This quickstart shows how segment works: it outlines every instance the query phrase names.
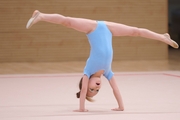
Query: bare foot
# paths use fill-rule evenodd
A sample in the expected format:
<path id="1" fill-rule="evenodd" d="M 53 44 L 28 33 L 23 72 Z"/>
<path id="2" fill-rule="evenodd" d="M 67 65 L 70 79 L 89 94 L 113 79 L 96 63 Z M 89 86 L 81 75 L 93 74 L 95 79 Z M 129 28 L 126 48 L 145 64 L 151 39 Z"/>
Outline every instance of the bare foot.
<path id="1" fill-rule="evenodd" d="M 174 48 L 179 48 L 179 46 L 175 41 L 171 39 L 169 34 L 167 33 L 165 33 L 164 36 L 170 41 L 169 44 L 171 46 Z"/>

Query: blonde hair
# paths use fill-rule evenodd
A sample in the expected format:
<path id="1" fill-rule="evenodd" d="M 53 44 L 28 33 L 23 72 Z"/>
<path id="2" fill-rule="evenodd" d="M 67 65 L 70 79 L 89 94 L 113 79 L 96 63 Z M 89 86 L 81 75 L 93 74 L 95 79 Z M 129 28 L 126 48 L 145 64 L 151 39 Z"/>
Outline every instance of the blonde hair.
<path id="1" fill-rule="evenodd" d="M 86 100 L 88 100 L 90 102 L 94 102 L 95 100 L 90 97 L 86 96 Z"/>
<path id="2" fill-rule="evenodd" d="M 82 82 L 83 78 L 82 77 L 79 83 L 79 87 L 80 91 L 76 93 L 76 97 L 79 98 L 80 98 L 80 94 L 82 86 Z M 94 102 L 96 100 L 91 99 L 93 98 L 91 97 L 86 96 L 86 100 L 90 102 Z"/>

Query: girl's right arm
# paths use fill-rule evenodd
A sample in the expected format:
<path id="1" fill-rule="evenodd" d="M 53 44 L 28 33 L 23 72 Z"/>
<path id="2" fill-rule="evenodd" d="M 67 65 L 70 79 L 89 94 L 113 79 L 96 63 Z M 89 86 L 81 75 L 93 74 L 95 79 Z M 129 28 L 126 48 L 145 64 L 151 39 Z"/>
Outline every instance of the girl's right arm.
<path id="1" fill-rule="evenodd" d="M 85 101 L 88 87 L 89 78 L 85 75 L 83 77 L 82 83 L 82 87 L 80 93 L 80 105 L 78 110 L 75 110 L 75 112 L 87 112 L 87 110 L 85 108 Z"/>

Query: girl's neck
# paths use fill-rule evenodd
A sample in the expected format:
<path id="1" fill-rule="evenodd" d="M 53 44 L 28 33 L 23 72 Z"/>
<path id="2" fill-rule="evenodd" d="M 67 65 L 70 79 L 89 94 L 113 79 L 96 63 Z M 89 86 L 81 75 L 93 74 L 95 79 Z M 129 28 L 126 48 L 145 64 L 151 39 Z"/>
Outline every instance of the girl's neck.
<path id="1" fill-rule="evenodd" d="M 104 70 L 100 70 L 98 71 L 94 74 L 90 77 L 101 77 L 101 76 L 104 72 Z"/>

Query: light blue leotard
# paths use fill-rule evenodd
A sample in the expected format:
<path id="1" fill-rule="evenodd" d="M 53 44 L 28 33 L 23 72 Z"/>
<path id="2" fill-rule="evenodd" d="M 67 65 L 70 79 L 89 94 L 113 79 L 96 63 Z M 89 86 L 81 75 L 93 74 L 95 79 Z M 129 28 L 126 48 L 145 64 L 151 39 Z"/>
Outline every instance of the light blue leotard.
<path id="1" fill-rule="evenodd" d="M 88 34 L 87 33 L 88 40 L 90 44 L 91 47 L 90 54 L 89 58 L 87 60 L 86 65 L 84 69 L 84 74 L 88 76 L 89 79 L 91 75 L 92 75 L 100 70 L 104 70 L 104 74 L 103 74 L 109 81 L 112 78 L 113 74 L 112 70 L 111 69 L 111 65 L 113 56 L 112 41 L 112 34 L 106 25 L 103 21 L 97 21 L 97 25 L 96 29 L 92 32 Z"/>

